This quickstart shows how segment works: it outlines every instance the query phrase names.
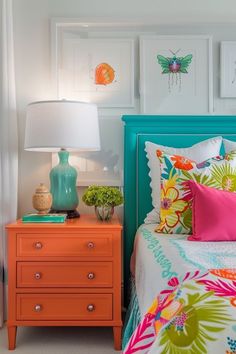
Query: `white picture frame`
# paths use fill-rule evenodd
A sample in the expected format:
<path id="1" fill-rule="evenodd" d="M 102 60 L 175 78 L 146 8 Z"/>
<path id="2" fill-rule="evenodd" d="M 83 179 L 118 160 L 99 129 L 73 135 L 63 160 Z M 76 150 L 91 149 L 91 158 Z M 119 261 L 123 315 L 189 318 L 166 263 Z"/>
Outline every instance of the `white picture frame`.
<path id="1" fill-rule="evenodd" d="M 130 38 L 108 38 L 100 37 L 84 38 L 84 30 L 83 23 L 70 23 L 66 25 L 65 23 L 58 23 L 55 19 L 52 22 L 52 70 L 54 78 L 56 92 L 58 99 L 68 99 L 96 103 L 99 108 L 129 108 L 134 107 L 134 39 Z"/>
<path id="2" fill-rule="evenodd" d="M 212 37 L 207 35 L 195 36 L 174 36 L 170 35 L 164 36 L 151 36 L 145 35 L 140 37 L 140 98 L 141 114 L 196 114 L 201 115 L 213 113 L 213 93 L 212 70 Z M 161 56 L 168 60 L 176 58 L 181 60 L 189 55 L 193 56 L 187 66 L 186 73 L 177 72 L 163 73 L 164 69 L 157 58 L 157 55 Z M 179 70 L 181 61 L 172 60 L 171 70 Z"/>
<path id="3" fill-rule="evenodd" d="M 220 93 L 222 98 L 232 98 L 236 97 L 236 41 L 222 41 L 221 44 L 220 56 L 221 60 L 221 84 Z"/>

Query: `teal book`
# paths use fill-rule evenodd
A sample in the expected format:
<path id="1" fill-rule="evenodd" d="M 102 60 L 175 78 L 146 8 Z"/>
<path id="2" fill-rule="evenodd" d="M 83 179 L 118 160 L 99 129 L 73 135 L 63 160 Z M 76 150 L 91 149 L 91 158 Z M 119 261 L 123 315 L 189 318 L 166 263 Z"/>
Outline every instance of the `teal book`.
<path id="1" fill-rule="evenodd" d="M 22 222 L 27 223 L 64 223 L 66 219 L 67 214 L 27 214 L 22 217 Z"/>

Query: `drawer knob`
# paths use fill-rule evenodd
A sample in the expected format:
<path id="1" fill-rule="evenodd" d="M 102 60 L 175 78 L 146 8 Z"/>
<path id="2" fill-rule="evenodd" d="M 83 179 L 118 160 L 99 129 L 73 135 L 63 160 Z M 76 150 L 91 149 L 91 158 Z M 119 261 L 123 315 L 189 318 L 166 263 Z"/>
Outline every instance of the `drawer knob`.
<path id="1" fill-rule="evenodd" d="M 37 241 L 37 243 L 36 241 L 34 245 L 35 249 L 42 249 L 43 246 L 41 242 Z"/>
<path id="2" fill-rule="evenodd" d="M 42 310 L 42 306 L 40 304 L 36 304 L 34 308 L 34 309 L 36 312 L 40 312 Z"/>
<path id="3" fill-rule="evenodd" d="M 87 247 L 91 249 L 95 247 L 95 244 L 92 242 L 88 242 Z"/>
<path id="4" fill-rule="evenodd" d="M 40 272 L 36 272 L 34 276 L 36 280 L 42 279 L 41 278 L 41 273 Z"/>
<path id="5" fill-rule="evenodd" d="M 91 280 L 95 278 L 95 274 L 92 272 L 90 273 L 88 273 L 87 278 Z"/>
<path id="6" fill-rule="evenodd" d="M 95 306 L 93 304 L 89 304 L 87 307 L 87 309 L 90 313 L 91 312 L 95 310 Z"/>

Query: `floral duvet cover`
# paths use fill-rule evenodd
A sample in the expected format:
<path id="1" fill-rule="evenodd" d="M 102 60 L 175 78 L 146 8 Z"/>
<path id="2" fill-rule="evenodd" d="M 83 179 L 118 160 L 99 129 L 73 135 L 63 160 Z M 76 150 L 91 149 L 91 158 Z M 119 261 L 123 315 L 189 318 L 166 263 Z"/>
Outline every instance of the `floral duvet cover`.
<path id="1" fill-rule="evenodd" d="M 236 354 L 236 269 L 213 269 L 206 271 L 199 270 L 188 272 L 184 276 L 172 277 L 168 282 L 168 286 L 157 295 L 147 312 L 143 317 L 130 339 L 123 352 L 125 354 L 149 354 L 153 353 L 170 354 Z"/>

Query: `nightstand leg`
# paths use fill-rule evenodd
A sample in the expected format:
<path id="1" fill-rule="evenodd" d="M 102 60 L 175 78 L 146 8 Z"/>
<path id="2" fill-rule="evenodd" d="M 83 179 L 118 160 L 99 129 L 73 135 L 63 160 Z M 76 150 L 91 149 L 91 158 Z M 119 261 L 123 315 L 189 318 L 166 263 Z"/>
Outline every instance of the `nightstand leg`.
<path id="1" fill-rule="evenodd" d="M 16 339 L 17 326 L 9 326 L 8 329 L 8 348 L 9 350 L 13 350 L 15 349 Z"/>
<path id="2" fill-rule="evenodd" d="M 113 327 L 114 345 L 115 350 L 121 350 L 121 338 L 122 328 L 120 325 L 119 327 L 115 326 L 116 327 Z"/>

